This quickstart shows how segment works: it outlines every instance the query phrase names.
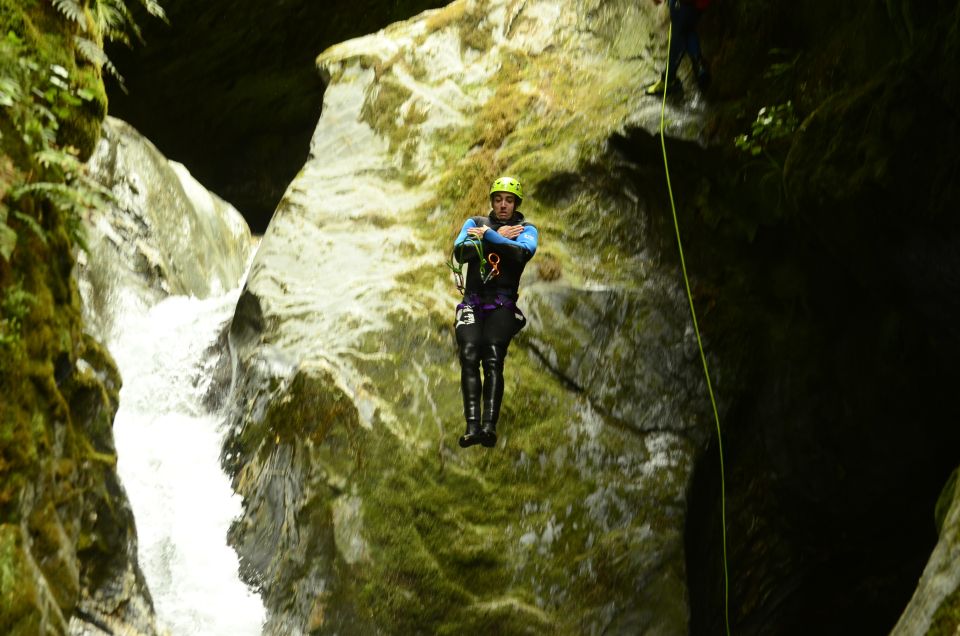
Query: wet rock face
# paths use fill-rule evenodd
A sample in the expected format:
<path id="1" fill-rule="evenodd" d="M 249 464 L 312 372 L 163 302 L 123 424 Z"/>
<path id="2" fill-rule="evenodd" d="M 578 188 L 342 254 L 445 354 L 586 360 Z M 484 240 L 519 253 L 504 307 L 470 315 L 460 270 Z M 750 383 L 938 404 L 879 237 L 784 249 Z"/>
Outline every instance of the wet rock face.
<path id="1" fill-rule="evenodd" d="M 698 384 L 686 385 L 670 382 L 700 362 L 692 330 L 684 334 L 684 299 L 679 290 L 662 281 L 648 281 L 648 285 L 629 291 L 619 288 L 586 290 L 561 284 L 538 284 L 529 291 L 528 316 L 544 327 L 542 332 L 529 334 L 528 346 L 544 365 L 575 390 L 589 396 L 591 404 L 611 419 L 638 431 L 696 429 L 696 423 L 684 421 L 685 414 L 677 411 L 677 406 L 695 403 L 703 387 Z M 681 395 L 678 391 L 692 388 L 692 393 Z M 642 352 L 644 360 L 630 358 Z"/>
<path id="2" fill-rule="evenodd" d="M 491 1 L 463 2 L 325 51 L 318 62 L 330 80 L 308 162 L 290 185 L 255 258 L 230 337 L 238 371 L 233 426 L 224 456 L 246 510 L 231 532 L 250 580 L 261 588 L 270 613 L 266 633 L 686 633 L 688 620 L 683 541 L 685 494 L 695 458 L 709 434 L 708 405 L 688 397 L 703 389 L 699 368 L 689 362 L 693 335 L 686 330 L 686 305 L 675 276 L 660 269 L 643 241 L 648 226 L 643 194 L 620 178 L 623 165 L 606 140 L 627 121 L 652 128 L 656 111 L 634 78 L 651 70 L 642 59 L 652 4 Z M 457 296 L 443 262 L 464 219 L 487 211 L 489 185 L 499 174 L 519 174 L 525 185 L 524 213 L 541 231 L 542 246 L 528 267 L 520 301 L 531 322 L 510 347 L 498 448 L 460 450 L 455 441 L 463 430 L 458 358 L 451 331 Z M 676 118 L 689 124 L 698 115 L 687 111 Z"/>
<path id="3" fill-rule="evenodd" d="M 32 144 L 56 116 L 59 145 L 73 144 L 85 160 L 93 150 L 104 113 L 103 88 L 95 66 L 77 61 L 75 26 L 49 2 L 0 2 L 0 28 L 8 42 L 23 39 L 23 48 L 3 49 L 4 106 L 0 124 L 0 195 L 6 240 L 10 240 L 10 219 L 18 216 L 32 231 L 14 223 L 16 240 L 0 259 L 0 486 L 0 632 L 12 635 L 121 632 L 150 636 L 156 633 L 151 600 L 138 572 L 133 516 L 117 476 L 112 427 L 121 382 L 111 356 L 83 330 L 80 298 L 73 272 L 75 263 L 71 224 L 80 222 L 67 208 L 39 198 L 10 196 L 11 186 L 38 183 L 78 195 L 57 171 L 43 172 L 41 163 L 29 156 L 39 148 Z M 43 111 L 43 123 L 22 106 L 17 94 L 30 104 L 41 92 L 28 76 L 53 68 L 89 97 L 87 101 Z M 10 72 L 19 64 L 32 71 L 25 77 Z M 88 28 L 87 36 L 96 39 L 101 35 Z"/>
<path id="4" fill-rule="evenodd" d="M 254 244 L 248 227 L 237 210 L 199 184 L 182 164 L 170 161 L 159 152 L 153 144 L 127 123 L 111 117 L 104 122 L 102 136 L 88 164 L 91 172 L 115 197 L 107 209 L 96 211 L 88 220 L 88 250 L 79 256 L 78 277 L 85 302 L 85 320 L 90 331 L 109 339 L 117 326 L 115 320 L 127 305 L 149 306 L 168 295 L 178 294 L 204 298 L 234 286 L 243 273 Z"/>
<path id="5" fill-rule="evenodd" d="M 423 10 L 445 4 L 441 0 L 361 1 L 314 2 L 302 0 L 269 3 L 252 1 L 195 3 L 183 0 L 168 0 L 162 4 L 169 18 L 169 26 L 145 15 L 139 18 L 147 45 L 131 50 L 118 46 L 107 50 L 125 78 L 129 93 L 124 95 L 115 82 L 108 81 L 111 114 L 132 123 L 172 159 L 184 163 L 200 182 L 242 211 L 255 233 L 262 233 L 286 187 L 306 160 L 310 135 L 319 116 L 324 86 L 313 62 L 317 54 L 336 42 L 377 29 Z"/>
<path id="6" fill-rule="evenodd" d="M 960 488 L 956 487 L 959 468 L 953 472 L 937 503 L 936 519 L 939 538 L 910 602 L 892 631 L 892 636 L 907 636 L 911 634 L 928 634 L 932 636 L 944 636 L 955 633 L 960 623 Z"/>
<path id="7" fill-rule="evenodd" d="M 4 566 L 0 620 L 6 634 L 68 633 L 89 633 L 95 626 L 123 630 L 132 634 L 151 635 L 156 632 L 151 598 L 136 563 L 136 536 L 132 512 L 115 471 L 116 452 L 113 444 L 111 421 L 116 409 L 120 380 L 111 358 L 91 337 L 84 336 L 77 349 L 78 359 L 66 369 L 56 389 L 66 402 L 54 425 L 57 431 L 37 460 L 32 482 L 21 490 L 16 512 L 20 523 L 10 522 L 15 516 L 7 513 L 0 529 L 0 550 Z"/>

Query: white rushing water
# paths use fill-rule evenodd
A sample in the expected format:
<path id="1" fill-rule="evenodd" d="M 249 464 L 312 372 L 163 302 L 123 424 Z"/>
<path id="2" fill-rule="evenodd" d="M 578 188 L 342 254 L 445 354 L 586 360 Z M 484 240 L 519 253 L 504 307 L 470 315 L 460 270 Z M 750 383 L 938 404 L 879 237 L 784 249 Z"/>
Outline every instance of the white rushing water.
<path id="1" fill-rule="evenodd" d="M 132 308 L 119 321 L 119 333 L 109 347 L 124 379 L 114 429 L 119 459 L 118 470 L 134 511 L 139 539 L 139 559 L 154 601 L 160 627 L 174 636 L 240 636 L 261 634 L 265 614 L 261 599 L 238 578 L 238 555 L 225 543 L 229 525 L 241 512 L 240 501 L 218 463 L 225 423 L 222 417 L 205 409 L 201 401 L 208 387 L 212 363 L 220 353 L 215 347 L 218 334 L 234 310 L 240 289 L 203 300 L 181 296 L 168 297 L 151 308 Z"/>

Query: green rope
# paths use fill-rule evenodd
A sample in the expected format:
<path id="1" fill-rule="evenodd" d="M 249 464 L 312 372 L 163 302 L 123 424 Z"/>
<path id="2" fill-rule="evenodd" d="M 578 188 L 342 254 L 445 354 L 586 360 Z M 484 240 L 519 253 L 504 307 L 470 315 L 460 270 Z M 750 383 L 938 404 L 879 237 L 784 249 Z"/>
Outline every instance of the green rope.
<path id="1" fill-rule="evenodd" d="M 722 437 L 718 410 L 699 328 L 683 251 L 675 202 L 670 177 L 665 140 L 665 107 L 669 81 L 670 63 L 669 54 L 672 37 L 672 21 L 668 32 L 667 61 L 663 81 L 664 91 L 661 109 L 659 130 L 664 162 L 666 181 L 674 224 L 682 271 L 691 315 L 716 426 L 720 465 L 722 547 L 724 582 L 724 619 L 727 636 L 731 635 L 729 616 L 729 579 L 727 553 L 726 521 L 725 477 Z"/>
<path id="2" fill-rule="evenodd" d="M 462 249 L 469 243 L 474 247 L 478 254 L 479 266 L 479 271 L 481 278 L 485 278 L 487 262 L 485 258 L 482 245 L 482 241 L 474 239 L 468 239 L 458 246 L 456 244 L 451 252 L 450 257 L 446 263 L 447 267 L 451 269 L 456 279 L 458 288 L 461 294 L 464 294 L 463 283 L 463 276 L 462 272 L 463 264 L 456 259 L 457 251 L 457 247 L 461 248 L 460 255 L 462 258 Z"/>

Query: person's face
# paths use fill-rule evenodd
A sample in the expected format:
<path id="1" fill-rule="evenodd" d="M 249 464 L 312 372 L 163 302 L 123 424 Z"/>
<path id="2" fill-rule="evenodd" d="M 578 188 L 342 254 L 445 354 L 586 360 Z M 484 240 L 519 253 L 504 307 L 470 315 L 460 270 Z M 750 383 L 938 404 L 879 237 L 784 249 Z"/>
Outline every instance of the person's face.
<path id="1" fill-rule="evenodd" d="M 501 221 L 507 221 L 513 216 L 516 206 L 516 198 L 512 193 L 500 192 L 495 192 L 492 197 L 492 205 L 495 217 Z"/>

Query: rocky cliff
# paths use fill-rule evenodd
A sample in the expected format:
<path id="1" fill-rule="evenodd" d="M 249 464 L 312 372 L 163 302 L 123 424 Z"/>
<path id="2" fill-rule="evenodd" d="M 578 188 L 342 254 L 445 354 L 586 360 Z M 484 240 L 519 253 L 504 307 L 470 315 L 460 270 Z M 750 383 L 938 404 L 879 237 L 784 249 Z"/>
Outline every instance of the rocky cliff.
<path id="1" fill-rule="evenodd" d="M 103 343 L 121 326 L 116 319 L 125 302 L 148 304 L 171 292 L 202 296 L 237 282 L 253 244 L 240 214 L 211 196 L 180 166 L 172 166 L 128 126 L 111 119 L 100 136 L 106 105 L 99 65 L 89 59 L 104 33 L 100 14 L 76 14 L 44 2 L 0 3 L 3 32 L 8 34 L 0 45 L 0 103 L 4 108 L 0 124 L 0 201 L 0 369 L 2 441 L 0 445 L 0 628 L 6 634 L 157 634 L 151 597 L 137 562 L 137 536 L 132 512 L 116 471 L 117 456 L 112 429 L 122 379 Z"/>
<path id="2" fill-rule="evenodd" d="M 937 539 L 931 513 L 945 478 L 956 465 L 951 359 L 957 343 L 951 321 L 956 225 L 944 211 L 954 206 L 952 143 L 928 145 L 922 139 L 955 139 L 955 5 L 922 8 L 909 1 L 865 8 L 769 3 L 718 4 L 702 22 L 718 84 L 701 97 L 682 67 L 686 92 L 667 104 L 668 152 L 709 352 L 716 356 L 722 420 L 729 439 L 729 493 L 720 493 L 715 447 L 699 452 L 710 430 L 677 284 L 673 240 L 655 130 L 659 104 L 639 94 L 661 58 L 664 15 L 616 3 L 463 3 L 326 51 L 318 61 L 329 84 L 309 160 L 279 208 L 234 323 L 233 339 L 245 380 L 229 462 L 250 509 L 233 536 L 274 604 L 278 624 L 327 631 L 363 618 L 384 630 L 463 628 L 480 612 L 503 630 L 527 628 L 500 614 L 505 593 L 545 613 L 533 629 L 717 633 L 723 630 L 720 504 L 728 503 L 733 627 L 740 633 L 881 632 L 893 627 Z M 446 448 L 457 432 L 455 367 L 446 310 L 452 302 L 438 260 L 463 217 L 482 212 L 488 180 L 511 171 L 526 179 L 531 193 L 526 208 L 545 238 L 522 302 L 534 319 L 507 362 L 518 381 L 508 398 L 516 431 L 500 450 L 521 467 L 538 443 L 568 458 L 583 436 L 554 439 L 549 431 L 584 419 L 564 401 L 586 404 L 602 429 L 649 441 L 650 430 L 682 432 L 681 466 L 698 465 L 693 481 L 683 467 L 653 509 L 687 511 L 652 535 L 685 565 L 683 576 L 657 577 L 645 542 L 625 543 L 613 571 L 591 585 L 634 583 L 626 597 L 610 592 L 601 611 L 584 594 L 561 616 L 540 592 L 543 581 L 575 591 L 583 558 L 594 562 L 593 546 L 545 554 L 542 573 L 516 572 L 531 535 L 511 536 L 511 521 L 566 487 L 535 483 L 528 499 L 504 500 L 503 491 L 518 486 L 516 469 L 490 477 L 491 464 Z M 484 513 L 500 510 L 498 523 L 453 499 L 436 504 L 427 461 L 409 449 L 424 433 L 435 426 L 437 476 L 453 465 L 496 491 L 478 500 Z M 510 556 L 482 578 L 464 568 L 472 524 L 494 529 L 494 552 Z M 673 597 L 677 611 L 647 610 L 659 582 L 688 581 L 691 599 Z M 289 448 L 287 426 L 312 420 L 308 453 Z M 291 534 L 290 502 L 325 535 Z M 606 521 L 589 513 L 573 522 L 598 536 Z M 533 536 L 551 536 L 557 521 L 543 515 Z M 533 385 L 551 407 L 521 402 Z M 295 539 L 312 558 L 273 547 Z M 940 590 L 938 616 L 951 616 L 949 595 Z M 393 516 L 385 536 L 375 530 L 384 510 Z M 379 461 L 370 438 L 390 441 Z M 609 491 L 602 470 L 587 479 Z M 427 591 L 442 609 L 416 603 Z M 678 527 L 687 532 L 684 546 L 671 541 Z M 277 481 L 294 464 L 299 478 Z"/>
<path id="3" fill-rule="evenodd" d="M 648 191 L 611 177 L 632 169 L 606 141 L 629 124 L 654 129 L 659 106 L 644 98 L 636 77 L 650 74 L 651 12 L 621 3 L 501 2 L 460 2 L 325 51 L 317 61 L 328 83 L 308 162 L 288 189 L 258 251 L 230 333 L 239 371 L 235 430 L 225 458 L 246 507 L 231 536 L 272 613 L 267 633 L 463 633 L 468 631 L 674 634 L 688 631 L 683 534 L 690 473 L 711 427 L 684 297 L 673 271 L 661 267 L 649 242 Z M 496 450 L 463 452 L 454 443 L 463 426 L 451 321 L 456 294 L 443 261 L 465 216 L 486 213 L 488 184 L 500 173 L 519 174 L 528 193 L 522 208 L 544 237 L 521 298 L 531 324 L 510 353 L 501 441 Z M 674 124 L 694 129 L 698 111 L 679 109 Z"/>
<path id="4" fill-rule="evenodd" d="M 131 511 L 115 471 L 116 455 L 111 428 L 121 381 L 108 351 L 83 329 L 80 298 L 73 271 L 75 248 L 82 240 L 84 211 L 102 199 L 103 190 L 86 177 L 81 164 L 94 148 L 107 104 L 98 67 L 81 57 L 80 46 L 97 49 L 102 33 L 96 21 L 85 22 L 85 38 L 81 44 L 79 25 L 46 2 L 0 2 L 0 105 L 0 313 L 0 611 L 0 630 L 10 635 L 64 634 L 70 626 L 99 633 L 126 626 L 138 633 L 155 633 L 151 602 L 136 562 L 136 536 Z"/>
<path id="5" fill-rule="evenodd" d="M 257 235 L 263 233 L 283 192 L 306 160 L 311 132 L 320 113 L 324 85 L 313 64 L 317 53 L 337 42 L 368 33 L 427 9 L 445 5 L 442 0 L 327 0 L 323 2 L 212 2 L 201 5 L 189 0 L 163 0 L 167 21 L 141 19 L 144 46 L 127 47 L 118 43 L 107 48 L 126 79 L 127 91 L 108 79 L 112 115 L 133 122 L 167 156 L 187 164 L 202 183 L 241 210 Z M 130 10 L 137 16 L 147 13 L 134 3 Z"/>
<path id="6" fill-rule="evenodd" d="M 231 288 L 241 279 L 254 244 L 249 229 L 238 211 L 198 183 L 182 164 L 167 160 L 151 143 L 125 122 L 109 117 L 104 121 L 102 138 L 88 164 L 89 170 L 113 196 L 111 205 L 91 213 L 87 220 L 86 249 L 80 256 L 79 280 L 84 297 L 84 316 L 87 329 L 107 342 L 117 335 L 117 321 L 130 308 L 147 308 L 169 295 L 183 295 L 204 298 Z"/>
<path id="7" fill-rule="evenodd" d="M 285 134 L 263 133 L 252 146 L 284 156 L 256 190 L 261 204 L 287 186 L 243 294 L 229 335 L 234 365 L 233 426 L 223 460 L 246 504 L 231 534 L 248 580 L 261 588 L 271 614 L 266 633 L 409 632 L 723 633 L 720 503 L 726 503 L 733 633 L 954 633 L 957 621 L 956 529 L 957 409 L 950 398 L 956 378 L 957 222 L 957 4 L 902 0 L 868 4 L 765 2 L 715 3 L 700 25 L 716 81 L 701 95 L 682 66 L 685 91 L 667 101 L 667 150 L 695 297 L 718 392 L 728 468 L 726 493 L 720 492 L 715 440 L 680 279 L 657 129 L 660 103 L 641 94 L 662 64 L 667 14 L 636 2 L 462 1 L 327 50 L 318 58 L 320 85 L 308 93 L 263 80 L 263 104 L 295 91 L 297 107 L 277 116 L 310 140 L 306 164 L 273 143 Z M 15 633 L 61 632 L 69 618 L 108 625 L 101 590 L 126 589 L 138 600 L 117 610 L 150 611 L 131 559 L 129 511 L 117 499 L 109 427 L 118 381 L 107 355 L 82 331 L 71 249 L 77 230 L 69 203 L 23 198 L 19 189 L 43 165 L 18 143 L 17 118 L 5 117 L 0 259 L 4 401 L 2 625 Z M 527 271 L 521 303 L 531 322 L 511 346 L 501 443 L 492 452 L 454 447 L 461 428 L 451 318 L 456 297 L 442 262 L 463 217 L 484 213 L 487 184 L 501 173 L 518 174 L 528 190 L 523 210 L 542 232 L 542 247 Z M 6 70 L 26 45 L 44 55 L 36 81 L 57 87 L 38 105 L 58 108 L 60 149 L 72 145 L 83 160 L 93 151 L 106 104 L 95 65 L 75 62 L 71 22 L 42 2 L 0 3 L 2 17 L 23 42 L 8 40 Z M 94 236 L 89 257 L 109 247 L 112 271 L 144 275 L 144 294 L 209 289 L 224 272 L 182 271 L 181 239 L 144 243 L 143 225 L 168 225 L 144 210 Z M 227 99 L 244 117 L 203 116 L 218 140 L 243 139 L 250 121 L 271 120 L 225 82 Z M 200 94 L 228 71 L 193 59 L 180 75 Z M 123 202 L 143 193 L 121 170 L 114 179 Z M 59 161 L 45 184 L 77 173 L 67 158 Z M 115 327 L 89 307 L 85 318 L 96 331 Z M 248 174 L 214 158 L 209 174 Z M 322 118 L 303 133 L 304 112 L 321 108 Z M 265 69 L 280 62 L 263 46 Z M 196 22 L 214 35 L 217 20 Z"/>

